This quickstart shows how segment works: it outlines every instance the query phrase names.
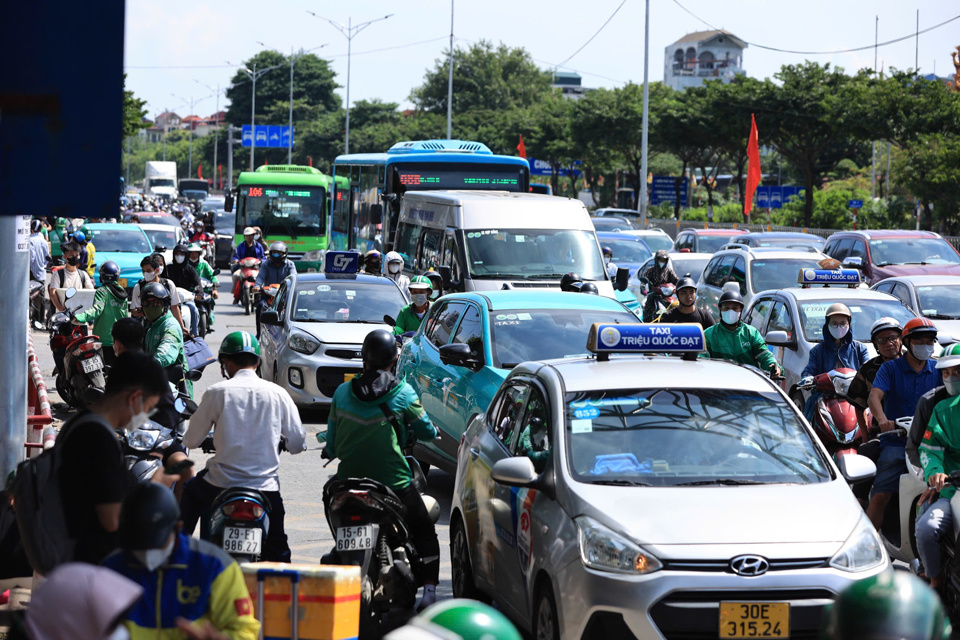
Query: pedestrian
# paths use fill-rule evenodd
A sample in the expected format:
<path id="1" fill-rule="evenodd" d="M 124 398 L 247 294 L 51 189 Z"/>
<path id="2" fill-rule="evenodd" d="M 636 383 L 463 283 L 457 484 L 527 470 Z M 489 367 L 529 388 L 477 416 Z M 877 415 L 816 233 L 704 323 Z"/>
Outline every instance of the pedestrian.
<path id="1" fill-rule="evenodd" d="M 111 366 L 115 361 L 115 355 L 113 347 L 112 328 L 116 321 L 129 315 L 128 311 L 127 290 L 118 283 L 120 271 L 119 265 L 112 261 L 107 261 L 100 267 L 100 274 L 101 286 L 96 290 L 93 303 L 90 308 L 77 314 L 74 319 L 75 324 L 85 324 L 93 321 L 93 333 L 99 337 L 102 347 L 105 364 Z"/>
<path id="2" fill-rule="evenodd" d="M 57 289 L 94 289 L 93 280 L 84 270 L 80 269 L 80 250 L 76 243 L 68 242 L 61 246 L 65 263 L 62 269 L 55 271 L 50 280 L 48 287 L 48 292 L 51 300 L 58 311 L 63 311 L 66 307 L 56 292 Z"/>
<path id="3" fill-rule="evenodd" d="M 31 233 L 29 239 L 30 263 L 30 280 L 44 284 L 46 279 L 46 268 L 48 263 L 51 259 L 49 248 L 49 243 L 44 237 L 42 233 L 43 225 L 40 220 L 36 219 L 31 221 Z"/>

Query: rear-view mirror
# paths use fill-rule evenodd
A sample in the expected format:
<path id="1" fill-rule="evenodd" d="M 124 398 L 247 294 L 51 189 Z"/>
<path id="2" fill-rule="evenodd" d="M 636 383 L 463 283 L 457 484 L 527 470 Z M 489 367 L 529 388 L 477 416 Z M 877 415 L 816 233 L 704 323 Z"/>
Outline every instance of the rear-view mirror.
<path id="1" fill-rule="evenodd" d="M 863 269 L 863 261 L 862 257 L 846 257 L 842 263 L 842 267 L 846 268 L 859 269 Z"/>
<path id="2" fill-rule="evenodd" d="M 66 290 L 64 297 L 67 301 L 68 300 L 76 296 L 77 292 L 77 290 L 75 287 L 71 287 Z"/>
<path id="3" fill-rule="evenodd" d="M 383 206 L 379 203 L 370 205 L 369 215 L 371 224 L 382 224 L 382 218 Z"/>
<path id="4" fill-rule="evenodd" d="M 614 282 L 614 288 L 618 291 L 625 291 L 628 287 L 630 272 L 628 268 L 620 267 L 617 271 Z"/>
<path id="5" fill-rule="evenodd" d="M 842 475 L 848 483 L 853 484 L 872 479 L 876 473 L 876 466 L 874 462 L 865 456 L 854 454 L 847 454 L 839 457 L 837 461 L 837 465 Z"/>
<path id="6" fill-rule="evenodd" d="M 766 343 L 770 346 L 790 348 L 794 348 L 794 343 L 790 338 L 786 331 L 770 331 L 765 338 Z"/>
<path id="7" fill-rule="evenodd" d="M 277 311 L 273 310 L 265 310 L 261 313 L 260 320 L 261 324 L 269 325 L 274 326 L 281 326 L 282 322 Z"/>
<path id="8" fill-rule="evenodd" d="M 493 466 L 491 470 L 491 476 L 494 481 L 507 486 L 516 487 L 525 487 L 536 481 L 538 475 L 531 460 L 525 456 L 517 456 L 499 460 Z"/>
<path id="9" fill-rule="evenodd" d="M 384 314 L 383 319 L 384 323 L 390 326 L 396 326 L 396 321 L 392 316 Z"/>
<path id="10" fill-rule="evenodd" d="M 448 265 L 442 265 L 437 268 L 437 270 L 441 277 L 443 284 L 444 290 L 448 290 L 452 288 L 452 268 Z"/>
<path id="11" fill-rule="evenodd" d="M 459 366 L 474 370 L 479 369 L 480 362 L 467 344 L 459 343 L 452 343 L 440 347 L 439 352 L 440 360 L 445 364 L 453 366 Z"/>
<path id="12" fill-rule="evenodd" d="M 213 273 L 214 276 L 216 276 L 220 275 L 221 271 L 219 268 L 215 268 L 212 273 Z"/>

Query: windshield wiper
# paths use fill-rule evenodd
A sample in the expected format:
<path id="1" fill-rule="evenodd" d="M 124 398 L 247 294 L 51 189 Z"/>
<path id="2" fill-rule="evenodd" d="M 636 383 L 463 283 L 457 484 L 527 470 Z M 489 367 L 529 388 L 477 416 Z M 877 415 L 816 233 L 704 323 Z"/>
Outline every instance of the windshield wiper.
<path id="1" fill-rule="evenodd" d="M 947 320 L 955 320 L 960 319 L 960 316 L 956 315 L 932 314 L 934 315 L 927 315 L 926 317 L 934 319 Z"/>
<path id="2" fill-rule="evenodd" d="M 522 274 L 500 273 L 490 273 L 486 274 L 474 274 L 471 276 L 475 279 L 525 279 L 528 277 Z"/>
<path id="3" fill-rule="evenodd" d="M 773 483 L 759 481 L 747 480 L 740 480 L 729 478 L 719 478 L 717 479 L 696 481 L 676 484 L 672 486 L 695 486 L 718 485 L 730 486 L 745 485 L 752 485 L 771 484 Z"/>
<path id="4" fill-rule="evenodd" d="M 623 486 L 647 486 L 645 487 L 654 486 L 649 483 L 625 479 L 610 479 L 608 480 L 600 480 L 590 481 L 589 484 L 600 485 Z"/>

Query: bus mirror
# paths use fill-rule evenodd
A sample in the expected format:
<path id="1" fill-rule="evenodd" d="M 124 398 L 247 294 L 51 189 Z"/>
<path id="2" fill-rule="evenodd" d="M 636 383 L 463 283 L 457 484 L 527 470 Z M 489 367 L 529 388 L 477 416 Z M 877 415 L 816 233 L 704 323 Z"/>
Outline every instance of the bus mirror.
<path id="1" fill-rule="evenodd" d="M 621 292 L 627 290 L 630 274 L 629 269 L 623 267 L 618 268 L 614 283 L 614 289 Z"/>
<path id="2" fill-rule="evenodd" d="M 375 225 L 382 224 L 382 217 L 383 207 L 381 203 L 370 204 L 370 223 Z"/>
<path id="3" fill-rule="evenodd" d="M 227 212 L 232 212 L 233 209 L 234 199 L 232 194 L 228 194 L 225 196 L 224 209 Z"/>
<path id="4" fill-rule="evenodd" d="M 448 265 L 442 265 L 438 266 L 437 270 L 441 277 L 443 285 L 444 290 L 452 290 L 452 268 Z"/>

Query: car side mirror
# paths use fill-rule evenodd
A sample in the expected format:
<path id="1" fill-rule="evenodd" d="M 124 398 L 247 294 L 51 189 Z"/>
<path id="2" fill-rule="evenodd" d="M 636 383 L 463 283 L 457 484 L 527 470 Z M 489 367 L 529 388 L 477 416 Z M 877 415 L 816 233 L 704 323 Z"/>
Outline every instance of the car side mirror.
<path id="1" fill-rule="evenodd" d="M 475 371 L 478 370 L 481 363 L 467 344 L 459 343 L 452 343 L 440 347 L 439 352 L 441 362 L 451 366 L 461 366 Z"/>
<path id="2" fill-rule="evenodd" d="M 614 289 L 621 292 L 627 290 L 630 276 L 630 272 L 628 268 L 624 267 L 618 267 L 614 282 Z"/>
<path id="3" fill-rule="evenodd" d="M 786 331 L 781 331 L 776 331 L 768 332 L 765 338 L 765 342 L 770 346 L 789 348 L 793 349 L 796 348 L 795 342 L 789 337 Z"/>
<path id="4" fill-rule="evenodd" d="M 227 212 L 232 212 L 233 208 L 234 200 L 233 195 L 228 194 L 225 196 L 224 209 Z"/>
<path id="5" fill-rule="evenodd" d="M 842 267 L 847 268 L 858 269 L 858 270 L 863 268 L 863 261 L 862 257 L 847 257 L 842 263 Z"/>
<path id="6" fill-rule="evenodd" d="M 283 326 L 277 310 L 263 310 L 260 317 L 261 324 L 276 326 Z"/>
<path id="7" fill-rule="evenodd" d="M 957 337 L 952 334 L 948 333 L 937 333 L 937 343 L 944 347 L 959 341 Z"/>
<path id="8" fill-rule="evenodd" d="M 876 474 L 876 465 L 871 459 L 862 455 L 852 454 L 849 454 L 838 457 L 837 464 L 838 468 L 845 479 L 850 484 L 854 484 L 872 479 Z"/>
<path id="9" fill-rule="evenodd" d="M 202 369 L 192 369 L 184 373 L 184 377 L 188 380 L 195 382 L 200 380 L 202 376 Z"/>
<path id="10" fill-rule="evenodd" d="M 525 456 L 517 456 L 503 459 L 495 463 L 491 470 L 491 476 L 494 481 L 501 484 L 512 487 L 526 487 L 533 483 L 537 480 L 538 475 L 531 460 Z"/>

